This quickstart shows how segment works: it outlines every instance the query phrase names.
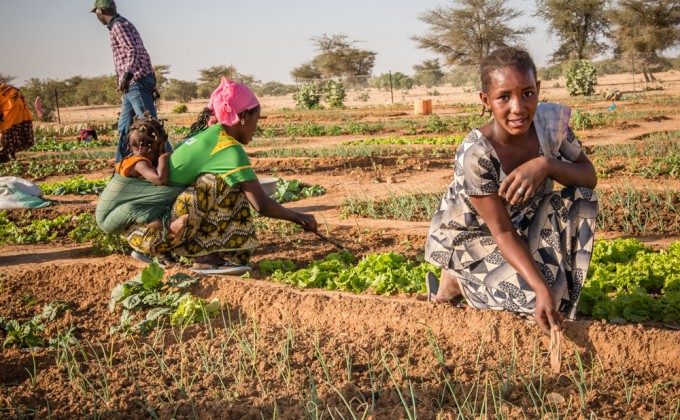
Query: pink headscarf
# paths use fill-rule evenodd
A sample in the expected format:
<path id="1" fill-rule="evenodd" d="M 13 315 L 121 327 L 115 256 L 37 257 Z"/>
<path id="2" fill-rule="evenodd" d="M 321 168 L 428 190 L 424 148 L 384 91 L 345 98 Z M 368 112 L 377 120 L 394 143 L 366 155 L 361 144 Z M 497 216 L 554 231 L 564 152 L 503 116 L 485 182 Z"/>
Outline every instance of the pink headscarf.
<path id="1" fill-rule="evenodd" d="M 232 126 L 240 122 L 238 114 L 246 110 L 252 109 L 259 105 L 259 102 L 251 90 L 246 86 L 240 83 L 234 82 L 222 77 L 220 85 L 213 92 L 210 97 L 209 108 L 213 110 L 215 116 L 222 125 Z"/>

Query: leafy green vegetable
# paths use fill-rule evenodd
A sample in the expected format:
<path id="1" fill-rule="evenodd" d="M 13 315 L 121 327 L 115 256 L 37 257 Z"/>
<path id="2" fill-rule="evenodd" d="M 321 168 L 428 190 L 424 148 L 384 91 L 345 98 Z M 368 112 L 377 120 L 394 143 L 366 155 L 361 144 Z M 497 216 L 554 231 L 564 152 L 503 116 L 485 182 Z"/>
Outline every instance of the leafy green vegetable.
<path id="1" fill-rule="evenodd" d="M 123 308 L 120 325 L 111 328 L 111 334 L 122 332 L 126 334 L 137 332 L 146 334 L 153 330 L 164 316 L 172 314 L 172 318 L 185 319 L 190 320 L 199 318 L 190 311 L 197 309 L 195 305 L 212 310 L 212 306 L 196 303 L 196 298 L 188 292 L 182 293 L 178 290 L 185 289 L 199 280 L 182 273 L 177 273 L 164 281 L 165 270 L 155 261 L 146 267 L 130 281 L 117 285 L 112 291 L 109 306 L 110 311 L 115 310 L 116 305 L 120 304 Z M 149 308 L 144 320 L 136 324 L 132 323 L 135 317 L 135 313 Z M 192 302 L 182 306 L 187 300 Z M 181 306 L 182 310 L 178 311 Z"/>
<path id="2" fill-rule="evenodd" d="M 183 300 L 171 316 L 171 324 L 176 326 L 181 325 L 186 325 L 198 322 L 204 322 L 208 319 L 218 314 L 220 310 L 220 303 L 218 299 L 214 299 L 209 303 L 207 303 L 203 300 L 194 296 L 189 296 L 187 299 Z"/>
<path id="3" fill-rule="evenodd" d="M 99 194 L 103 191 L 110 179 L 110 178 L 94 180 L 88 180 L 81 176 L 80 176 L 63 181 L 59 181 L 50 183 L 43 183 L 39 185 L 45 195 L 59 195 L 76 194 L 80 195 Z"/>
<path id="4" fill-rule="evenodd" d="M 313 196 L 322 195 L 326 193 L 325 189 L 318 185 L 308 186 L 304 184 L 300 181 L 295 179 L 288 181 L 283 179 L 279 179 L 274 197 L 275 200 L 281 203 L 294 201 Z"/>
<path id="5" fill-rule="evenodd" d="M 43 316 L 37 315 L 29 321 L 20 324 L 17 320 L 11 320 L 3 324 L 2 328 L 7 331 L 7 336 L 3 344 L 3 348 L 5 348 L 9 345 L 16 345 L 23 348 L 29 347 L 40 346 L 44 345 L 44 339 L 38 334 L 45 330 L 46 326 L 41 321 Z"/>
<path id="6" fill-rule="evenodd" d="M 260 272 L 264 275 L 268 275 L 272 274 L 275 270 L 281 270 L 285 272 L 289 272 L 295 270 L 296 267 L 294 262 L 288 259 L 284 260 L 278 259 L 265 259 L 259 263 L 258 267 Z"/>
<path id="7" fill-rule="evenodd" d="M 680 290 L 680 241 L 672 243 L 668 249 L 654 252 L 636 239 L 617 239 L 612 241 L 599 240 L 594 244 L 593 255 L 588 275 L 583 288 L 579 305 L 579 312 L 601 319 L 624 319 L 631 322 L 658 321 L 680 321 L 680 301 L 678 297 Z"/>
<path id="8" fill-rule="evenodd" d="M 364 258 L 355 265 L 355 258 L 347 251 L 331 254 L 322 260 L 312 262 L 308 267 L 292 272 L 286 272 L 277 269 L 270 277 L 276 281 L 305 288 L 309 287 L 322 288 L 332 290 L 340 290 L 358 293 L 368 290 L 381 294 L 390 294 L 396 292 L 403 292 L 408 293 L 421 292 L 425 290 L 424 279 L 427 271 L 433 271 L 439 274 L 440 270 L 429 263 L 424 263 L 417 265 L 413 262 L 398 254 L 391 252 L 370 255 Z"/>

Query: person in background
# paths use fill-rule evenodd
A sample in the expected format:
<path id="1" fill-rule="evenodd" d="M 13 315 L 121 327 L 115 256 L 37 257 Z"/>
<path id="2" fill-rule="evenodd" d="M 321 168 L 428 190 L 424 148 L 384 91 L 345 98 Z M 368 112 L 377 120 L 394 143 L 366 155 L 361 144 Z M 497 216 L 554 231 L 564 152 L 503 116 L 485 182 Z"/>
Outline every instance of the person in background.
<path id="1" fill-rule="evenodd" d="M 6 163 L 16 158 L 15 153 L 21 151 L 26 150 L 34 145 L 34 135 L 32 123 L 33 117 L 30 109 L 21 92 L 16 88 L 6 84 L 0 83 L 0 163 Z"/>
<path id="2" fill-rule="evenodd" d="M 96 0 L 91 12 L 96 14 L 99 21 L 108 28 L 110 35 L 111 47 L 113 54 L 115 70 L 118 80 L 118 90 L 123 93 L 122 104 L 118 124 L 119 139 L 115 162 L 120 162 L 129 152 L 126 139 L 134 116 L 142 118 L 147 110 L 153 118 L 157 118 L 154 97 L 156 81 L 150 57 L 135 26 L 119 14 L 114 0 Z M 170 150 L 169 143 L 166 150 Z"/>
<path id="3" fill-rule="evenodd" d="M 97 141 L 98 140 L 98 136 L 96 131 L 92 126 L 88 126 L 87 128 L 79 130 L 79 141 L 82 141 L 86 143 L 89 143 L 93 141 Z"/>
<path id="4" fill-rule="evenodd" d="M 506 46 L 493 52 L 481 62 L 481 103 L 493 116 L 493 121 L 470 132 L 457 150 L 454 167 L 455 176 L 433 217 L 425 248 L 425 260 L 442 267 L 441 284 L 431 272 L 426 279 L 429 299 L 435 302 L 458 304 L 463 297 L 473 308 L 502 310 L 533 317 L 542 331 L 560 330 L 563 317 L 574 318 L 591 257 L 597 213 L 596 170 L 584 153 L 580 142 L 569 127 L 570 108 L 559 104 L 539 103 L 540 84 L 533 61 L 527 51 Z M 554 190 L 554 180 L 565 188 Z"/>

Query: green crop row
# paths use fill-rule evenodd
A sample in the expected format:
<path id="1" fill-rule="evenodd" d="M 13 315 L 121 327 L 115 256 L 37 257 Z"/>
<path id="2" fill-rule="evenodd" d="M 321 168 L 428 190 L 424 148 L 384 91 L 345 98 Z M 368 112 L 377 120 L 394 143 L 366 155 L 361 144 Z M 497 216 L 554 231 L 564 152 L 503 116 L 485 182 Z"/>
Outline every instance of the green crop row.
<path id="1" fill-rule="evenodd" d="M 599 204 L 597 227 L 598 231 L 617 231 L 635 235 L 680 234 L 680 195 L 674 190 L 638 189 L 628 186 L 598 190 Z M 367 196 L 350 196 L 341 203 L 341 213 L 343 217 L 356 216 L 383 219 L 414 221 L 427 221 L 431 219 L 439 204 L 442 194 L 436 193 L 396 194 L 391 191 L 388 197 L 375 199 Z"/>
<path id="2" fill-rule="evenodd" d="M 673 242 L 667 250 L 654 252 L 636 239 L 617 239 L 612 241 L 599 240 L 594 245 L 591 263 L 581 296 L 579 312 L 600 319 L 613 320 L 622 319 L 633 322 L 657 321 L 680 322 L 680 241 Z"/>
<path id="3" fill-rule="evenodd" d="M 378 138 L 368 138 L 354 141 L 344 142 L 343 145 L 457 145 L 461 143 L 464 137 L 460 136 L 427 137 L 426 136 L 408 137 L 388 136 L 390 137 Z"/>
<path id="4" fill-rule="evenodd" d="M 297 157 L 320 158 L 343 157 L 362 157 L 385 156 L 403 156 L 426 157 L 438 157 L 451 154 L 450 146 L 441 146 L 431 149 L 418 149 L 393 146 L 384 146 L 361 145 L 357 146 L 318 147 L 312 148 L 278 148 L 259 151 L 254 153 L 254 156 L 258 158 L 282 158 Z"/>
<path id="5" fill-rule="evenodd" d="M 34 145 L 28 150 L 33 152 L 48 151 L 70 151 L 80 149 L 89 149 L 107 147 L 115 146 L 118 142 L 113 140 L 97 140 L 89 142 L 79 141 L 59 141 L 54 138 L 45 138 L 41 139 L 37 139 Z"/>
<path id="6" fill-rule="evenodd" d="M 354 256 L 346 251 L 330 254 L 322 260 L 314 261 L 305 268 L 293 271 L 295 266 L 292 261 L 266 260 L 260 263 L 260 269 L 264 274 L 271 273 L 270 277 L 275 281 L 303 288 L 320 288 L 330 290 L 338 290 L 359 293 L 369 290 L 376 294 L 409 293 L 425 292 L 424 278 L 427 271 L 434 271 L 438 276 L 441 270 L 428 263 L 418 263 L 407 259 L 401 255 L 391 252 L 366 256 L 357 263 Z"/>
<path id="7" fill-rule="evenodd" d="M 39 185 L 45 195 L 62 195 L 75 194 L 79 195 L 100 194 L 106 186 L 110 178 L 91 180 L 85 179 L 82 175 L 68 180 L 53 182 L 47 182 L 39 184 Z"/>
<path id="8" fill-rule="evenodd" d="M 10 218 L 7 211 L 0 211 L 0 245 L 13 244 L 28 244 L 52 242 L 58 238 L 68 238 L 78 243 L 92 243 L 94 252 L 99 254 L 128 253 L 130 249 L 123 235 L 108 234 L 99 229 L 93 215 L 89 213 L 82 213 L 78 215 L 65 214 L 48 219 L 37 219 L 33 217 L 30 211 L 24 212 L 19 219 L 15 221 Z"/>
<path id="9" fill-rule="evenodd" d="M 85 171 L 90 172 L 100 170 L 109 167 L 113 170 L 111 161 L 83 161 L 79 159 L 65 161 L 57 159 L 36 159 L 23 160 L 21 161 L 16 160 L 0 166 L 0 176 L 14 176 L 32 179 L 36 179 L 58 175 L 70 175 L 82 173 Z"/>

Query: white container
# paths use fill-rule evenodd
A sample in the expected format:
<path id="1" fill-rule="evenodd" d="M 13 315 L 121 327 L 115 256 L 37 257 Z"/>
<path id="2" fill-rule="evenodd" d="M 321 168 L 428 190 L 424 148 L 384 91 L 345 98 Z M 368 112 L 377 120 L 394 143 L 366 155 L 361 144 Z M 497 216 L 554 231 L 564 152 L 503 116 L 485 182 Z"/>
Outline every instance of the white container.
<path id="1" fill-rule="evenodd" d="M 273 198 L 276 191 L 277 185 L 279 178 L 273 177 L 265 177 L 263 178 L 257 178 L 260 184 L 266 195 Z"/>

